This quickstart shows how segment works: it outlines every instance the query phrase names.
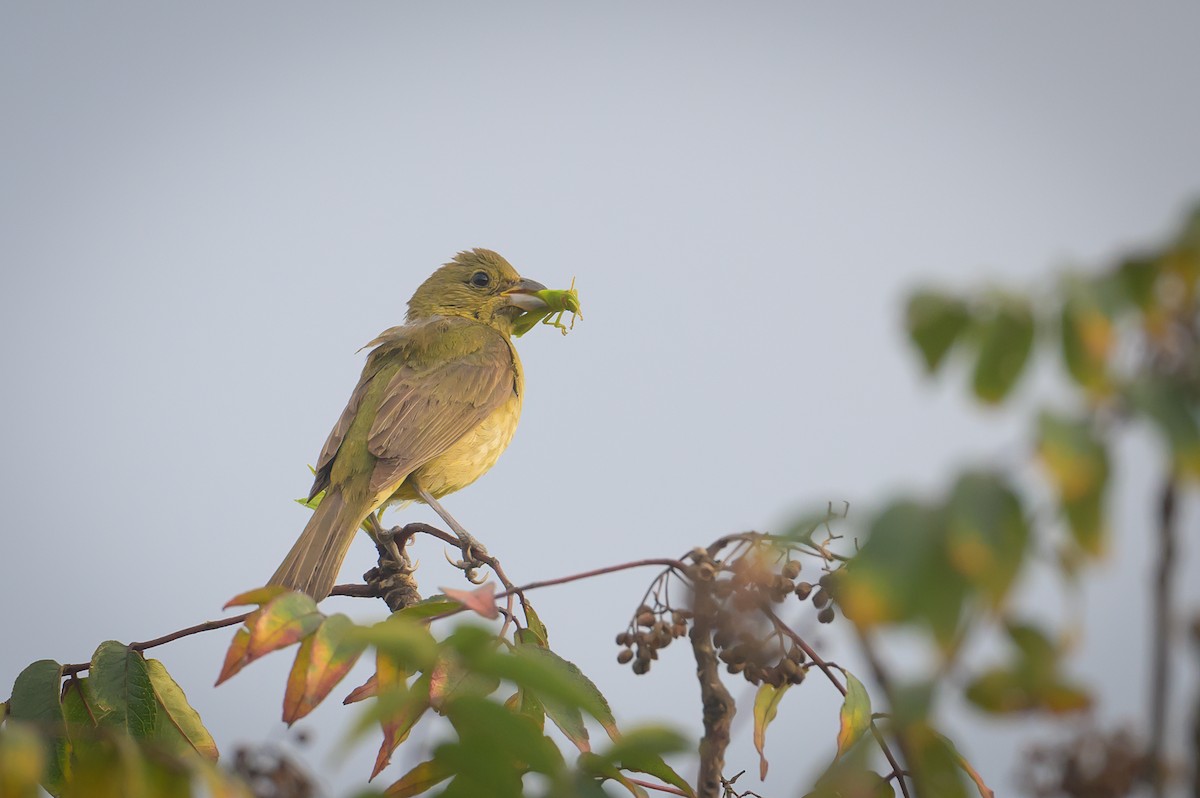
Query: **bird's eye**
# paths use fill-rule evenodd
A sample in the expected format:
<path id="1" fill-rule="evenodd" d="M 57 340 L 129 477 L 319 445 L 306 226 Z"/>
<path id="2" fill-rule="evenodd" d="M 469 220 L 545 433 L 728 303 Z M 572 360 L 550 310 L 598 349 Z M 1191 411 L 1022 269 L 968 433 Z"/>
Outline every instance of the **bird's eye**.
<path id="1" fill-rule="evenodd" d="M 490 282 L 490 277 L 486 272 L 480 271 L 473 274 L 469 280 L 470 284 L 476 287 L 481 288 L 487 287 Z"/>

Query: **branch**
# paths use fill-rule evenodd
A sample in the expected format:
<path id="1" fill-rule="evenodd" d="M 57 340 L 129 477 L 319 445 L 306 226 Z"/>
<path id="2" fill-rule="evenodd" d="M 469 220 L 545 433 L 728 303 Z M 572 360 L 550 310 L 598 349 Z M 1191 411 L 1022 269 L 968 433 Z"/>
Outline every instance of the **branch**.
<path id="1" fill-rule="evenodd" d="M 690 638 L 697 665 L 697 676 L 701 691 L 704 731 L 699 747 L 700 764 L 697 785 L 697 798 L 717 798 L 721 795 L 725 752 L 730 740 L 730 726 L 737 709 L 734 700 L 720 678 L 719 663 L 713 643 L 713 625 L 718 603 L 714 596 L 711 581 L 695 580 L 693 584 L 694 594 L 694 615 Z"/>
<path id="2" fill-rule="evenodd" d="M 1167 696 L 1170 677 L 1169 660 L 1169 637 L 1172 614 L 1171 601 L 1176 542 L 1176 507 L 1177 483 L 1172 474 L 1166 480 L 1162 488 L 1158 515 L 1159 553 L 1153 588 L 1154 614 L 1154 631 L 1152 639 L 1152 660 L 1149 719 L 1150 738 L 1147 749 L 1145 777 L 1155 798 L 1162 798 L 1165 793 L 1163 750 L 1167 711 Z"/>
<path id="3" fill-rule="evenodd" d="M 685 565 L 681 561 L 666 559 L 645 559 L 606 567 L 548 580 L 533 582 L 498 595 L 498 599 L 543 587 L 558 585 L 606 574 L 651 565 L 681 568 Z M 244 622 L 251 612 L 247 612 L 235 616 L 204 622 L 149 640 L 130 644 L 130 649 L 141 652 L 191 635 L 227 627 Z M 378 592 L 368 584 L 344 584 L 333 587 L 330 595 L 366 598 L 378 598 Z M 90 669 L 90 662 L 63 665 L 63 676 L 74 675 Z M 465 607 L 443 614 L 437 618 L 447 617 L 464 611 Z"/>

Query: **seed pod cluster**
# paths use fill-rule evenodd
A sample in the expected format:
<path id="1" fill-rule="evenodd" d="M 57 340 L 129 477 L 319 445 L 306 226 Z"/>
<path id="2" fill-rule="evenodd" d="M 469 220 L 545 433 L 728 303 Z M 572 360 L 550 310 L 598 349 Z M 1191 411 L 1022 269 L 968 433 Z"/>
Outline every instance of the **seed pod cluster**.
<path id="1" fill-rule="evenodd" d="M 835 618 L 834 606 L 836 577 L 831 573 L 822 573 L 815 585 L 807 581 L 798 581 L 803 569 L 799 560 L 787 559 L 782 562 L 753 550 L 732 560 L 716 561 L 703 549 L 695 549 L 685 575 L 698 590 L 703 584 L 716 604 L 708 621 L 713 629 L 712 645 L 729 673 L 741 673 L 751 684 L 799 684 L 803 679 L 807 668 L 805 652 L 773 628 L 764 610 L 772 604 L 782 604 L 793 596 L 801 602 L 810 600 L 821 623 L 831 623 Z M 667 607 L 642 605 L 636 611 L 629 629 L 617 635 L 618 664 L 628 664 L 637 675 L 648 672 L 659 651 L 676 638 L 687 635 L 692 612 Z"/>
<path id="2" fill-rule="evenodd" d="M 833 605 L 836 595 L 837 575 L 832 572 L 826 572 L 820 577 L 815 592 L 813 592 L 813 586 L 806 583 L 800 583 L 796 588 L 796 593 L 802 600 L 811 593 L 811 602 L 818 611 L 817 618 L 819 622 L 827 624 L 832 622 L 836 617 Z"/>
<path id="3" fill-rule="evenodd" d="M 806 656 L 802 649 L 793 644 L 785 646 L 778 634 L 772 631 L 761 632 L 754 629 L 754 622 L 760 619 L 740 613 L 720 612 L 716 619 L 717 627 L 713 635 L 713 644 L 718 650 L 717 656 L 726 666 L 727 673 L 740 674 L 751 684 L 770 684 L 777 687 L 786 684 L 798 684 L 804 679 L 806 671 Z"/>
<path id="4" fill-rule="evenodd" d="M 652 661 L 658 659 L 659 650 L 666 647 L 676 638 L 686 636 L 688 629 L 687 621 L 692 617 L 691 611 L 663 608 L 655 609 L 647 605 L 642 605 L 636 611 L 633 625 L 616 636 L 616 644 L 622 647 L 617 656 L 618 664 L 630 664 L 634 673 L 640 675 L 648 672 Z"/>

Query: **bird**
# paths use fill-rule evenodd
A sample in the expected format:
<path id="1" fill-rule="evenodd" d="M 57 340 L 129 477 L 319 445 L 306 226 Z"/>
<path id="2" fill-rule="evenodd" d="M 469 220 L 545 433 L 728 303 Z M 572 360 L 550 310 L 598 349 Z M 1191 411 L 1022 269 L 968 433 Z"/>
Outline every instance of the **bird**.
<path id="1" fill-rule="evenodd" d="M 546 290 L 542 284 L 523 277 L 495 251 L 477 248 L 458 253 L 423 282 L 409 299 L 404 325 L 389 328 L 362 348 L 371 348 L 360 378 L 319 455 L 309 499 L 325 494 L 304 529 L 268 583 L 300 591 L 319 601 L 328 595 L 359 527 L 374 511 L 396 502 L 421 501 L 436 510 L 466 544 L 474 542 L 436 500 L 471 484 L 491 468 L 512 439 L 519 420 L 524 389 L 523 368 L 512 340 L 513 322 L 523 314 L 547 309 L 537 292 Z"/>

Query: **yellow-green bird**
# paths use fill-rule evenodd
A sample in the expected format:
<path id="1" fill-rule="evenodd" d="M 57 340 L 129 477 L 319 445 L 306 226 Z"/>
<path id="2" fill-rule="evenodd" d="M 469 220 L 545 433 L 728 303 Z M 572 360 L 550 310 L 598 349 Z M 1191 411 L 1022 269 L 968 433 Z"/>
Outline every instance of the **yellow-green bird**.
<path id="1" fill-rule="evenodd" d="M 386 331 L 366 346 L 373 346 L 355 390 L 320 453 L 310 499 L 323 490 L 326 495 L 270 582 L 299 590 L 318 600 L 328 596 L 355 534 L 368 515 L 388 503 L 417 499 L 431 505 L 461 537 L 467 534 L 442 510 L 436 499 L 467 486 L 493 466 L 515 433 L 522 405 L 523 371 L 511 338 L 513 321 L 525 311 L 545 310 L 547 304 L 535 293 L 546 289 L 535 281 L 523 279 L 503 257 L 489 250 L 477 249 L 460 253 L 421 284 L 409 302 L 405 324 Z"/>

